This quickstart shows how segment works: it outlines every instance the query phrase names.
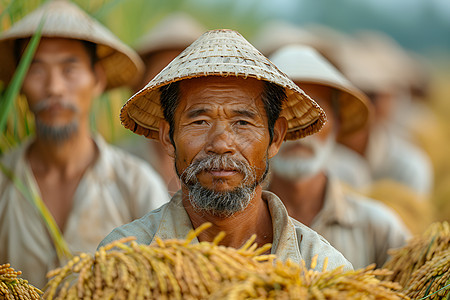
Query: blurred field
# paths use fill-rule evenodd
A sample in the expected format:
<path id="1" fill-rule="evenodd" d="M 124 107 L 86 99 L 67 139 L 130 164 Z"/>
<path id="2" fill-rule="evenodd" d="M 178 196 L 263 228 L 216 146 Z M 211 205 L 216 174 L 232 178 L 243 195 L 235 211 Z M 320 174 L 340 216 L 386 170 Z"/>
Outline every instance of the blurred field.
<path id="1" fill-rule="evenodd" d="M 242 9 L 236 12 L 238 0 L 224 1 L 218 1 L 213 5 L 206 5 L 206 1 L 176 0 L 165 1 L 153 0 L 76 0 L 77 4 L 95 17 L 126 43 L 133 47 L 139 37 L 156 24 L 169 13 L 176 10 L 186 11 L 196 18 L 208 28 L 230 28 L 239 30 L 247 39 L 251 39 L 265 21 L 263 14 L 258 14 L 259 6 L 241 5 Z M 414 126 L 414 132 L 420 144 L 430 156 L 435 168 L 435 184 L 432 200 L 433 205 L 431 215 L 431 220 L 450 220 L 450 162 L 448 151 L 450 143 L 450 55 L 448 53 L 439 59 L 431 60 L 431 55 L 425 58 L 432 67 L 430 92 L 429 98 L 425 104 L 430 108 L 434 119 L 418 119 Z M 130 90 L 122 88 L 110 92 L 102 96 L 94 103 L 91 116 L 93 129 L 98 130 L 109 142 L 118 144 L 132 139 L 128 139 L 132 134 L 121 126 L 118 118 L 120 109 L 131 94 Z M 0 135 L 0 154 L 8 150 L 33 133 L 32 118 L 27 109 L 26 101 L 23 97 L 19 97 L 8 116 L 7 129 Z M 15 22 L 44 2 L 44 0 L 0 0 L 0 31 L 6 30 Z M 428 217 L 424 217 L 424 223 L 430 223 Z M 0 85 L 0 91 L 6 87 Z"/>

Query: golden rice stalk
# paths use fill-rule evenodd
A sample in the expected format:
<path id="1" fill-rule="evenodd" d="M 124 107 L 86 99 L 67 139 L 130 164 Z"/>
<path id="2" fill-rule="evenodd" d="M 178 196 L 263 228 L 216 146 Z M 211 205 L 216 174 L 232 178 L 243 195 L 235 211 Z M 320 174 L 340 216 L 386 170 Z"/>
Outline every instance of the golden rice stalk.
<path id="1" fill-rule="evenodd" d="M 413 273 L 420 268 L 434 257 L 439 255 L 450 248 L 450 226 L 448 222 L 435 222 L 421 235 L 413 236 L 404 247 L 390 250 L 391 259 L 387 261 L 383 267 L 392 271 L 392 274 L 387 276 L 386 279 L 397 282 L 404 287 L 408 286 Z"/>
<path id="2" fill-rule="evenodd" d="M 373 270 L 374 266 L 363 270 L 343 272 L 342 268 L 327 272 L 317 272 L 310 270 L 304 265 L 300 265 L 289 261 L 285 263 L 275 260 L 276 256 L 262 254 L 271 248 L 270 244 L 257 248 L 254 236 L 239 249 L 230 248 L 218 245 L 224 234 L 217 236 L 213 242 L 201 242 L 197 244 L 191 244 L 192 240 L 203 230 L 212 224 L 207 223 L 188 234 L 185 240 L 158 240 L 152 245 L 139 245 L 131 238 L 116 241 L 98 250 L 94 256 L 83 254 L 74 258 L 65 266 L 50 272 L 47 276 L 51 277 L 44 294 L 44 299 L 216 299 L 224 298 L 231 299 L 242 299 L 253 298 L 266 299 L 287 297 L 298 300 L 303 294 L 313 299 L 333 299 L 333 295 L 347 299 L 409 299 L 395 291 L 401 286 L 391 282 L 378 280 L 375 275 L 386 274 L 385 271 Z M 310 266 L 314 270 L 317 260 L 317 255 Z"/>
<path id="3" fill-rule="evenodd" d="M 276 264 L 266 263 L 261 267 L 266 271 L 262 273 L 249 273 L 247 277 L 241 281 L 234 281 L 225 285 L 219 290 L 212 295 L 209 299 L 233 299 L 237 300 L 250 299 L 350 299 L 410 299 L 405 295 L 397 291 L 402 287 L 396 283 L 379 280 L 376 276 L 386 274 L 388 270 L 375 270 L 375 264 L 369 266 L 363 269 L 352 271 L 343 271 L 343 267 L 328 271 L 323 270 L 322 272 L 313 270 L 312 267 L 308 270 L 304 265 L 295 264 L 289 261 L 285 265 L 277 260 Z"/>
<path id="4" fill-rule="evenodd" d="M 18 299 L 25 300 L 40 299 L 40 294 L 42 294 L 42 291 L 32 285 L 29 284 L 27 280 L 16 277 L 22 274 L 21 271 L 15 271 L 8 262 L 7 264 L 0 265 L 0 299 Z"/>
<path id="5" fill-rule="evenodd" d="M 450 299 L 450 247 L 429 260 L 417 270 L 413 274 L 405 288 L 405 293 L 413 299 L 419 299 L 430 295 L 429 299 Z"/>

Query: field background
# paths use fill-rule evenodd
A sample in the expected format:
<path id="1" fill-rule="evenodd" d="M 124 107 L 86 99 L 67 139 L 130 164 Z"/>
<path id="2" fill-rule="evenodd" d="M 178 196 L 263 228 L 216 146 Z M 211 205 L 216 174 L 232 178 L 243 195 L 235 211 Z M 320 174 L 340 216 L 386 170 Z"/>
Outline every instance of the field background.
<path id="1" fill-rule="evenodd" d="M 450 0 L 399 0 L 393 1 L 383 0 L 279 0 L 275 1 L 251 0 L 184 0 L 76 0 L 75 2 L 106 26 L 128 45 L 133 46 L 141 36 L 171 12 L 179 10 L 189 13 L 209 29 L 228 28 L 237 30 L 250 40 L 264 23 L 273 19 L 282 19 L 299 25 L 317 23 L 330 26 L 348 33 L 363 29 L 372 29 L 379 30 L 391 36 L 406 49 L 422 56 L 430 71 L 430 94 L 426 102 L 435 117 L 434 122 L 428 123 L 418 121 L 415 133 L 418 141 L 430 156 L 435 168 L 435 186 L 432 198 L 433 206 L 433 220 L 450 220 L 450 159 L 448 154 L 450 147 Z M 92 113 L 93 129 L 97 130 L 111 143 L 130 143 L 137 138 L 122 127 L 118 117 L 120 108 L 132 93 L 126 89 L 116 89 L 100 97 L 94 104 Z M 6 127 L 0 134 L 0 153 L 7 151 L 19 143 L 33 132 L 32 117 L 28 112 L 26 102 L 22 96 L 14 97 L 11 113 L 7 115 Z M 15 22 L 44 2 L 40 0 L 0 0 L 0 31 L 6 30 Z M 0 84 L 1 97 L 0 109 L 4 109 L 7 100 L 5 94 L 6 87 Z"/>

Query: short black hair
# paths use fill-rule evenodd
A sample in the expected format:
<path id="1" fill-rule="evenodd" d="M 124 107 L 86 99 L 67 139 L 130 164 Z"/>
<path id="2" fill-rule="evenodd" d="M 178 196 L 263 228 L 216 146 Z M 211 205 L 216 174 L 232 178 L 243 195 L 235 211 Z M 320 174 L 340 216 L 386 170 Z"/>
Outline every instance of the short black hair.
<path id="1" fill-rule="evenodd" d="M 274 126 L 276 121 L 279 117 L 282 109 L 282 104 L 286 99 L 286 94 L 284 88 L 274 83 L 263 81 L 263 91 L 261 96 L 268 120 L 268 126 L 270 138 L 270 143 L 272 143 L 274 132 Z M 160 88 L 161 95 L 160 98 L 160 104 L 162 108 L 165 120 L 169 123 L 170 127 L 169 132 L 170 140 L 174 146 L 173 134 L 174 135 L 175 124 L 174 115 L 180 99 L 180 91 L 179 82 L 174 82 Z"/>
<path id="2" fill-rule="evenodd" d="M 17 67 L 18 65 L 27 45 L 30 40 L 30 38 L 23 38 L 19 39 L 15 39 L 13 47 L 14 55 L 14 57 L 16 65 Z M 78 40 L 82 43 L 86 50 L 89 58 L 90 59 L 91 67 L 93 68 L 97 62 L 98 60 L 97 50 L 97 46 L 95 43 L 88 41 L 82 40 Z"/>

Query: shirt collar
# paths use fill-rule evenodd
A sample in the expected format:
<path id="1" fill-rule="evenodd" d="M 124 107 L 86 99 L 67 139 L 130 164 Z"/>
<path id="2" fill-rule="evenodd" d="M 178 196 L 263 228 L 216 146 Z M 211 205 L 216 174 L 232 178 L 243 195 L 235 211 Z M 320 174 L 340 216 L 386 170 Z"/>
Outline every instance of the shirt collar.
<path id="1" fill-rule="evenodd" d="M 262 191 L 262 199 L 267 202 L 272 220 L 273 232 L 273 240 L 271 253 L 276 254 L 277 258 L 284 261 L 288 258 L 294 261 L 300 261 L 302 258 L 300 253 L 296 230 L 293 220 L 289 217 L 285 207 L 279 198 L 274 194 L 268 191 Z M 162 239 L 184 239 L 193 228 L 189 217 L 182 204 L 182 195 L 180 189 L 172 198 L 169 204 L 169 209 L 165 210 L 158 228 L 152 241 L 153 242 L 157 236 Z M 199 243 L 196 237 L 191 243 Z"/>

